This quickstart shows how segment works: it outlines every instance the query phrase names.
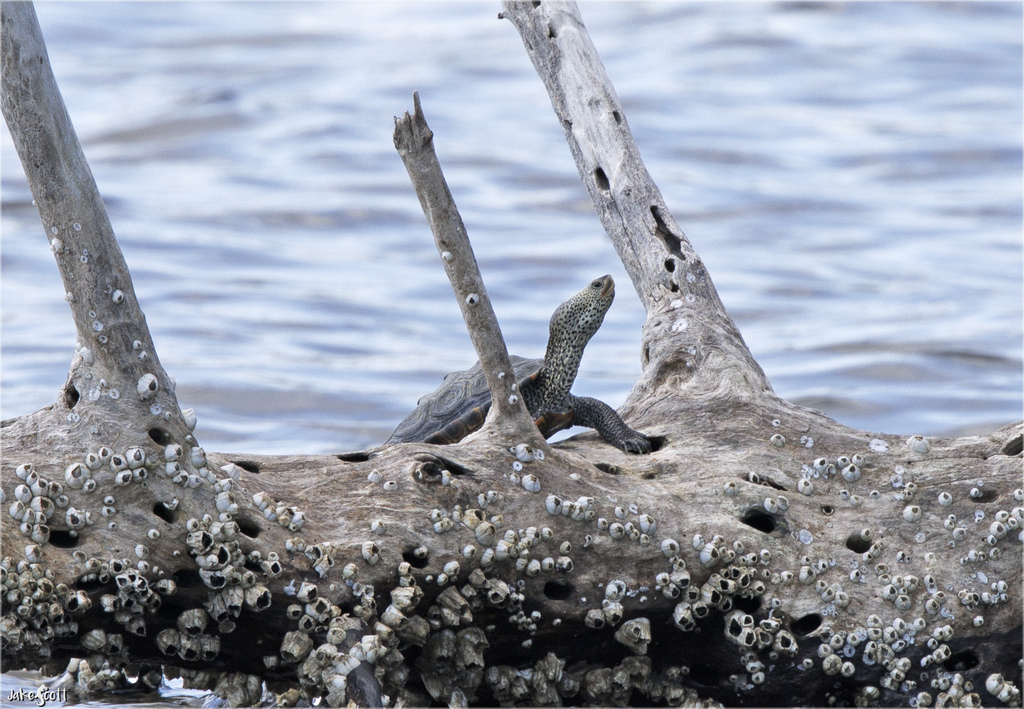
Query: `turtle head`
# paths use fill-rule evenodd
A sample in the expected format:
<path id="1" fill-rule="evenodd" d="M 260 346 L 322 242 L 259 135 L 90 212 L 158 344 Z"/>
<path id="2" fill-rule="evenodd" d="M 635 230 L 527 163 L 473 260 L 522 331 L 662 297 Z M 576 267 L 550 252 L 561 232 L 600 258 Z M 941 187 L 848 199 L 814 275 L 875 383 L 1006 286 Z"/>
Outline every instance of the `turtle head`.
<path id="1" fill-rule="evenodd" d="M 614 281 L 610 275 L 605 275 L 593 281 L 558 307 L 552 316 L 549 325 L 549 339 L 542 369 L 538 373 L 537 397 L 541 400 L 536 405 L 538 411 L 546 410 L 561 411 L 571 406 L 569 396 L 586 345 L 599 328 L 614 298 Z M 534 404 L 527 402 L 529 409 L 534 412 Z"/>
<path id="2" fill-rule="evenodd" d="M 557 308 L 549 323 L 549 351 L 553 345 L 579 351 L 574 353 L 577 358 L 582 355 L 582 350 L 599 327 L 614 298 L 614 281 L 609 274 L 596 279 Z"/>

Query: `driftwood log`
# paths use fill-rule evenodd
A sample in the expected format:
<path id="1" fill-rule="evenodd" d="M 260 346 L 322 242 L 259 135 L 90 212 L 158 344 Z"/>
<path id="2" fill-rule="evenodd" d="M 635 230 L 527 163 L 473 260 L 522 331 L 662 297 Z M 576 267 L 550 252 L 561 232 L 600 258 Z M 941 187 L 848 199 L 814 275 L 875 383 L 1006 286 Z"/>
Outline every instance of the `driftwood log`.
<path id="1" fill-rule="evenodd" d="M 628 456 L 588 433 L 548 447 L 509 397 L 508 360 L 457 213 L 444 185 L 421 108 L 397 121 L 395 139 L 432 227 L 494 394 L 501 395 L 482 430 L 456 445 L 402 444 L 331 456 L 232 456 L 205 453 L 193 436 L 194 414 L 179 409 L 172 380 L 160 365 L 117 243 L 56 85 L 31 4 L 2 3 L 2 107 L 63 279 L 79 340 L 66 383 L 53 405 L 2 423 L 2 656 L 5 669 L 42 667 L 85 694 L 183 676 L 187 686 L 212 689 L 235 705 L 310 700 L 465 705 L 559 704 L 896 705 L 1019 705 L 1022 647 L 1022 423 L 977 437 L 946 439 L 858 431 L 777 398 L 722 305 L 707 273 L 644 168 L 620 105 L 574 5 L 534 1 L 504 5 L 545 85 L 595 207 L 648 312 L 643 331 L 643 375 L 619 413 L 658 443 L 651 455 Z"/>

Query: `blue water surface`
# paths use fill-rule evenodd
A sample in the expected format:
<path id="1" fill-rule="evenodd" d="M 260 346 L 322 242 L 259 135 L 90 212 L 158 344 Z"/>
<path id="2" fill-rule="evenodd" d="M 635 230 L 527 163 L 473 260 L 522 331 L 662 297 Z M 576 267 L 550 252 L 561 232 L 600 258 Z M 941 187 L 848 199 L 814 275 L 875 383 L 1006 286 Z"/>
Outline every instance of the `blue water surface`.
<path id="1" fill-rule="evenodd" d="M 199 413 L 198 440 L 209 450 L 311 454 L 380 444 L 410 408 L 448 372 L 476 360 L 420 208 L 392 142 L 393 117 L 412 107 L 411 92 L 419 90 L 445 173 L 466 224 L 511 351 L 541 356 L 554 307 L 594 277 L 610 272 L 619 284 L 617 300 L 586 354 L 575 390 L 620 405 L 639 375 L 643 310 L 576 174 L 558 122 L 513 25 L 497 18 L 497 3 L 39 2 L 37 8 L 55 73 L 105 201 L 163 364 L 176 379 L 179 402 Z M 614 84 L 649 170 L 711 274 L 723 300 L 779 395 L 865 430 L 927 435 L 986 431 L 1022 417 L 1022 11 L 1020 3 L 681 3 L 583 2 L 581 12 Z M 5 127 L 2 142 L 2 416 L 22 415 L 55 400 L 76 341 L 60 280 Z"/>

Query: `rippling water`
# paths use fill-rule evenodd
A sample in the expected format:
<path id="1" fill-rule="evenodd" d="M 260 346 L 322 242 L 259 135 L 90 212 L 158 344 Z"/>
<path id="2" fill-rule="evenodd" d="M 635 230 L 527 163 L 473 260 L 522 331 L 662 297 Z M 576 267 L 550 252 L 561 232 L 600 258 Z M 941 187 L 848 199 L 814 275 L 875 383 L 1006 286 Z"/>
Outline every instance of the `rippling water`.
<path id="1" fill-rule="evenodd" d="M 46 3 L 37 6 L 55 72 L 103 195 L 164 365 L 177 380 L 179 402 L 199 413 L 198 439 L 207 449 L 271 453 L 328 452 L 377 445 L 444 373 L 476 360 L 422 214 L 392 141 L 393 116 L 411 108 L 411 91 L 419 89 L 443 167 L 468 229 L 511 351 L 530 356 L 542 355 L 550 312 L 592 277 L 611 272 L 619 283 L 618 299 L 585 356 L 576 390 L 620 405 L 638 376 L 642 309 L 585 193 L 541 84 L 511 23 L 497 20 L 497 3 Z M 780 395 L 867 430 L 927 434 L 987 430 L 1022 417 L 1021 5 L 1008 3 L 696 4 L 584 3 L 582 14 L 614 83 L 649 170 L 713 277 L 723 300 Z M 2 416 L 21 415 L 55 400 L 76 340 L 59 279 L 8 135 L 2 142 Z"/>

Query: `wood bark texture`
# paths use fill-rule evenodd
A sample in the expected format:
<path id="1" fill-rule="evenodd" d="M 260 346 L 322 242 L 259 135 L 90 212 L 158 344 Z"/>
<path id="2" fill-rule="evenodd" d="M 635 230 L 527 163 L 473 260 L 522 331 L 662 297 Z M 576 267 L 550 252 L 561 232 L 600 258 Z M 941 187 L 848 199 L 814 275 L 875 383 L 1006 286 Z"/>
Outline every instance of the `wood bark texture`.
<path id="1" fill-rule="evenodd" d="M 2 423 L 3 550 L 0 631 L 4 668 L 35 667 L 66 673 L 57 681 L 88 694 L 182 675 L 187 686 L 212 689 L 237 707 L 275 698 L 282 705 L 319 698 L 332 706 L 380 701 L 410 705 L 904 705 L 1019 704 L 1021 661 L 1021 455 L 1023 423 L 984 436 L 950 439 L 862 432 L 776 398 L 642 164 L 621 108 L 574 5 L 534 2 L 505 5 L 550 93 L 583 180 L 648 312 L 643 333 L 643 374 L 621 412 L 628 423 L 656 439 L 651 455 L 629 456 L 588 433 L 550 447 L 543 459 L 520 461 L 512 451 L 522 406 L 457 445 L 402 444 L 337 455 L 293 456 L 206 454 L 190 433 L 195 417 L 178 409 L 170 379 L 160 368 L 124 264 L 53 78 L 31 5 L 2 4 L 3 109 L 61 268 L 80 339 L 67 386 L 52 406 Z M 481 297 L 466 318 L 489 375 L 506 370 L 498 340 L 476 342 L 483 285 L 465 293 L 470 244 L 449 241 L 461 223 L 437 167 L 423 186 L 413 153 L 429 148 L 430 133 L 419 110 L 396 126 L 396 142 L 432 225 L 461 306 L 472 291 Z M 539 480 L 539 493 L 523 487 L 526 474 Z"/>

